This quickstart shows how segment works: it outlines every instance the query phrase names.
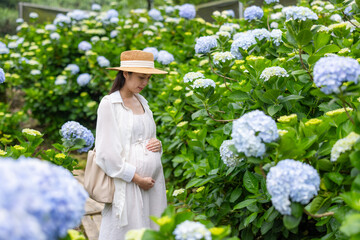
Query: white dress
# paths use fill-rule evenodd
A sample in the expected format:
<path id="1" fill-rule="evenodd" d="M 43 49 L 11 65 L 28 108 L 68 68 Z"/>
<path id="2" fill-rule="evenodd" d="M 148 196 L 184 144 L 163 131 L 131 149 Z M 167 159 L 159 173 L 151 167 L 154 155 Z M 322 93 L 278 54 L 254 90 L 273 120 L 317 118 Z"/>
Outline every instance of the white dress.
<path id="1" fill-rule="evenodd" d="M 149 139 L 156 137 L 156 126 L 152 115 L 145 109 L 145 114 L 133 114 L 134 118 L 133 126 L 131 136 L 130 155 L 128 163 L 136 167 L 136 173 L 143 177 L 152 177 L 155 181 L 154 187 L 146 191 L 141 189 L 138 185 L 132 182 L 126 183 L 125 204 L 126 204 L 128 224 L 122 227 L 118 226 L 120 221 L 116 216 L 116 210 L 113 204 L 106 204 L 102 213 L 102 219 L 99 240 L 123 240 L 127 231 L 134 229 L 145 228 L 158 229 L 158 225 L 151 220 L 150 216 L 160 217 L 167 205 L 165 181 L 164 178 L 160 152 L 152 152 L 146 149 L 146 145 Z"/>

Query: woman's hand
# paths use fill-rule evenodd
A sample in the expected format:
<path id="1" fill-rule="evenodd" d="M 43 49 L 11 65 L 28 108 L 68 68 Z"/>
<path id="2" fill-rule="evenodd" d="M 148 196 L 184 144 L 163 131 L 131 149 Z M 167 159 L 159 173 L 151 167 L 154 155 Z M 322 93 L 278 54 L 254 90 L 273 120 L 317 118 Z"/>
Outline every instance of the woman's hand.
<path id="1" fill-rule="evenodd" d="M 148 190 L 152 188 L 154 186 L 155 182 L 155 180 L 150 177 L 141 177 L 136 172 L 132 180 L 135 184 L 137 184 L 141 189 L 145 190 Z"/>
<path id="2" fill-rule="evenodd" d="M 151 138 L 147 144 L 146 147 L 149 151 L 156 152 L 160 152 L 162 147 L 161 141 L 159 141 L 159 140 L 155 138 Z"/>

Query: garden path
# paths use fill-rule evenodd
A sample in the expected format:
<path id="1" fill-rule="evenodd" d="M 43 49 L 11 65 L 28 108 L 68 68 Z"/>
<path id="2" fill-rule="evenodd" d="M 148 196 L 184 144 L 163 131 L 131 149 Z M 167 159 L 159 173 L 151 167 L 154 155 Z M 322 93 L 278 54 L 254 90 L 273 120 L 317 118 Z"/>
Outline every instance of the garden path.
<path id="1" fill-rule="evenodd" d="M 90 198 L 88 198 L 85 205 L 85 210 L 86 212 L 81 222 L 84 229 L 84 232 L 86 236 L 89 240 L 98 240 L 101 221 L 101 212 L 104 206 L 104 204 L 99 203 L 95 201 Z M 73 173 L 76 179 L 83 185 L 84 179 L 84 170 L 74 170 Z"/>

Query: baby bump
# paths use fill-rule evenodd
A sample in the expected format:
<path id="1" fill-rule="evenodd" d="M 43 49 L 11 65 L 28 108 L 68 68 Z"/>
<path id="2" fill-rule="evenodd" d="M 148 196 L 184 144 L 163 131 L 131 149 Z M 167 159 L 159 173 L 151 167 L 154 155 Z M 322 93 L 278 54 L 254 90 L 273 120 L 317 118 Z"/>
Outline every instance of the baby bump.
<path id="1" fill-rule="evenodd" d="M 160 152 L 153 152 L 148 150 L 142 145 L 136 144 L 134 148 L 134 154 L 133 154 L 136 159 L 134 159 L 136 163 L 135 164 L 137 173 L 144 177 L 151 177 L 154 179 L 158 178 L 159 173 L 162 173 L 161 154 Z"/>

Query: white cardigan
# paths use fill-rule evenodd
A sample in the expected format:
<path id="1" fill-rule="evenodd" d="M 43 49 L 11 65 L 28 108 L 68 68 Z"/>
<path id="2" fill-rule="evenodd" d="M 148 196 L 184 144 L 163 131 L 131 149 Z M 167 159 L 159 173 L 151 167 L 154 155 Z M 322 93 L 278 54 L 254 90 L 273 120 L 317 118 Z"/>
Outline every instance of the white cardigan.
<path id="1" fill-rule="evenodd" d="M 120 227 L 127 225 L 127 219 L 125 199 L 125 193 L 126 183 L 131 181 L 134 176 L 136 169 L 136 167 L 126 162 L 129 156 L 130 141 L 133 123 L 133 115 L 130 109 L 125 106 L 119 91 L 117 91 L 109 95 L 104 96 L 100 102 L 97 114 L 96 137 L 95 143 L 96 153 L 96 163 L 103 169 L 106 174 L 114 179 L 115 189 L 113 203 L 117 209 L 117 215 L 120 219 Z M 145 98 L 139 94 L 135 94 L 142 104 L 152 115 L 152 113 Z"/>

